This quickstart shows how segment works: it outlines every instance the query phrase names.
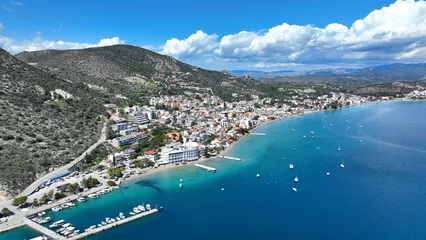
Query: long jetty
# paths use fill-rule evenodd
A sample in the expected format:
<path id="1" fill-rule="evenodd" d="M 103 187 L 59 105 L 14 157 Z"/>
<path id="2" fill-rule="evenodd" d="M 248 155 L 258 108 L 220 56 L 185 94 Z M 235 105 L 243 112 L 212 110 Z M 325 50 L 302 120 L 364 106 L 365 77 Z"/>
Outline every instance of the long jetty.
<path id="1" fill-rule="evenodd" d="M 216 172 L 216 169 L 211 167 L 200 164 L 194 164 L 194 166 L 205 169 L 209 172 L 212 171 L 212 172 Z"/>
<path id="2" fill-rule="evenodd" d="M 77 239 L 81 239 L 87 237 L 91 235 L 94 235 L 103 231 L 129 222 L 158 212 L 160 210 L 156 208 L 153 209 L 139 214 L 134 215 L 113 223 L 87 231 L 68 239 L 76 240 Z M 66 238 L 61 238 L 64 239 Z"/>
<path id="3" fill-rule="evenodd" d="M 24 218 L 24 222 L 30 227 L 40 232 L 44 235 L 54 239 L 62 240 L 66 239 L 66 238 L 47 228 L 32 221 L 27 218 Z"/>
<path id="4" fill-rule="evenodd" d="M 239 161 L 241 161 L 241 158 L 232 157 L 226 156 L 221 156 L 221 158 L 232 160 Z"/>
<path id="5" fill-rule="evenodd" d="M 261 136 L 265 136 L 268 134 L 264 133 L 250 133 L 250 135 L 256 135 Z"/>

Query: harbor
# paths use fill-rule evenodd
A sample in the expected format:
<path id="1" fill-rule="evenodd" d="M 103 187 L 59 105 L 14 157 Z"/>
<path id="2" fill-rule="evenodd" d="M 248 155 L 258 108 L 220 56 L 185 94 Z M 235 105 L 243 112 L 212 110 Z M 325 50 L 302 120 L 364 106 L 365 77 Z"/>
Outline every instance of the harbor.
<path id="1" fill-rule="evenodd" d="M 161 206 L 159 209 L 155 208 L 142 213 L 131 216 L 116 222 L 112 224 L 105 225 L 101 227 L 95 228 L 85 231 L 85 232 L 70 238 L 67 238 L 72 240 L 81 239 L 87 237 L 91 235 L 94 235 L 103 231 L 113 228 L 132 221 L 158 212 L 163 208 Z"/>
<path id="2" fill-rule="evenodd" d="M 194 164 L 194 166 L 207 170 L 208 172 L 212 171 L 210 172 L 216 172 L 216 169 L 215 168 L 200 164 Z"/>

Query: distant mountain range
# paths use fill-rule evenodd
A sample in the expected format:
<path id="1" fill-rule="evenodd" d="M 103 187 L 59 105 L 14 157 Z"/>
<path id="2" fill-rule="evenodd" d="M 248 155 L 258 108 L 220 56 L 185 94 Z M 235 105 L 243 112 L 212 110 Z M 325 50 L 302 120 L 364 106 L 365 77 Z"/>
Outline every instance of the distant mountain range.
<path id="1" fill-rule="evenodd" d="M 358 69 L 352 68 L 328 69 L 322 69 L 306 71 L 297 71 L 287 70 L 266 72 L 268 71 L 244 70 L 232 70 L 228 72 L 235 76 L 249 76 L 259 80 L 279 80 L 283 78 L 290 79 L 296 79 L 311 76 L 309 77 L 328 78 L 349 78 L 364 81 L 370 80 L 371 82 L 380 81 L 419 81 L 426 80 L 426 63 L 409 64 L 395 63 L 396 64 L 383 65 Z"/>

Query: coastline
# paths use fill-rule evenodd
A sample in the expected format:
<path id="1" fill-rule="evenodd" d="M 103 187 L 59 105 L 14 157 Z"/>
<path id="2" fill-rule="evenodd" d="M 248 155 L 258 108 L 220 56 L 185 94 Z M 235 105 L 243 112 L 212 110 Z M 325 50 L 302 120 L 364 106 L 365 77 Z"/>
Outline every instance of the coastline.
<path id="1" fill-rule="evenodd" d="M 226 154 L 230 151 L 246 138 L 253 132 L 262 128 L 270 124 L 277 122 L 294 118 L 302 117 L 306 115 L 330 112 L 352 107 L 356 107 L 373 104 L 387 103 L 402 102 L 407 102 L 426 101 L 424 100 L 396 99 L 398 100 L 384 101 L 380 101 L 368 102 L 356 105 L 344 106 L 340 108 L 328 110 L 312 111 L 306 111 L 302 114 L 298 114 L 290 116 L 279 118 L 265 122 L 261 123 L 254 128 L 249 131 L 249 134 L 244 135 L 231 145 L 221 152 L 216 156 L 209 158 L 200 158 L 199 160 L 177 165 L 172 164 L 164 165 L 164 167 L 158 167 L 158 168 L 142 170 L 142 174 L 132 175 L 126 179 L 121 181 L 121 183 L 126 183 L 132 181 L 155 174 L 184 167 L 191 166 L 198 163 L 203 163 L 215 160 Z"/>

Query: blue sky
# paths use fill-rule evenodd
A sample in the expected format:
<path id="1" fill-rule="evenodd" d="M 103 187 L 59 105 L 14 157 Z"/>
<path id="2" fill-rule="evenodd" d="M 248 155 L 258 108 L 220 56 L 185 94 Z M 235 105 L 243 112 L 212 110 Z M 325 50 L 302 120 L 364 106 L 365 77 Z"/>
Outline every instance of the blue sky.
<path id="1" fill-rule="evenodd" d="M 71 49 L 100 46 L 123 43 L 145 47 L 157 52 L 173 56 L 185 62 L 211 69 L 246 69 L 275 70 L 290 69 L 299 70 L 329 67 L 355 67 L 394 62 L 416 62 L 425 60 L 425 51 L 426 24 L 422 19 L 426 19 L 426 3 L 422 1 L 359 0 L 355 1 L 323 0 L 265 0 L 261 1 L 247 0 L 187 0 L 93 1 L 75 0 L 71 1 L 45 0 L 40 1 L 18 0 L 0 0 L 0 46 L 12 53 L 28 50 L 53 49 Z"/>

